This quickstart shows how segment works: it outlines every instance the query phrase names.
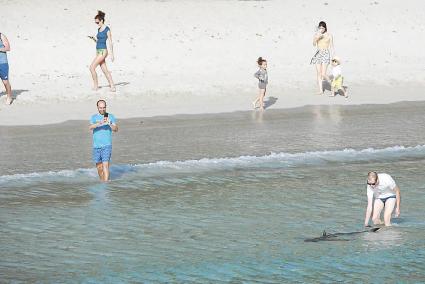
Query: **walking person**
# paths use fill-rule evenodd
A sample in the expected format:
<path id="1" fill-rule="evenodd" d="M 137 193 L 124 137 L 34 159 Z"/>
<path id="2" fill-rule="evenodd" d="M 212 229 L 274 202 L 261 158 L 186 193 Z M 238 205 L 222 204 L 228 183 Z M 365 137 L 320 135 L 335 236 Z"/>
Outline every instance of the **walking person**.
<path id="1" fill-rule="evenodd" d="M 98 13 L 95 17 L 95 22 L 98 26 L 98 32 L 96 37 L 89 36 L 92 40 L 96 42 L 96 56 L 91 65 L 90 66 L 90 71 L 92 75 L 93 83 L 94 83 L 93 90 L 97 91 L 99 89 L 98 82 L 98 77 L 96 72 L 96 68 L 100 65 L 101 69 L 108 81 L 110 86 L 110 91 L 114 92 L 116 91 L 114 83 L 110 72 L 107 67 L 106 63 L 106 59 L 109 55 L 107 46 L 106 42 L 108 39 L 108 44 L 110 52 L 112 63 L 114 60 L 114 53 L 113 49 L 112 36 L 110 28 L 104 24 L 105 18 L 105 13 L 99 10 Z"/>
<path id="2" fill-rule="evenodd" d="M 252 102 L 254 109 L 257 107 L 257 103 L 259 103 L 260 109 L 260 110 L 264 110 L 264 99 L 268 82 L 267 65 L 267 61 L 261 57 L 259 57 L 257 61 L 258 67 L 259 65 L 259 70 L 253 76 L 259 80 L 258 86 L 259 90 L 257 99 L 256 100 Z"/>
<path id="3" fill-rule="evenodd" d="M 98 173 L 100 180 L 106 182 L 109 180 L 110 172 L 109 170 L 112 151 L 112 131 L 117 133 L 118 128 L 115 117 L 111 114 L 106 112 L 106 101 L 100 99 L 97 103 L 98 113 L 93 115 L 90 120 L 90 124 L 89 129 L 92 130 L 93 136 L 93 161 L 95 162 Z"/>
<path id="4" fill-rule="evenodd" d="M 7 52 L 11 51 L 10 50 L 10 46 L 9 42 L 7 38 L 4 34 L 0 33 L 0 79 L 1 79 L 6 91 L 6 104 L 10 105 L 13 101 L 12 94 L 11 86 L 9 80 L 9 66 L 7 56 Z"/>
<path id="5" fill-rule="evenodd" d="M 400 190 L 391 176 L 387 174 L 383 173 L 369 172 L 367 178 L 367 205 L 364 225 L 369 226 L 370 217 L 373 211 L 372 221 L 375 225 L 379 225 L 383 223 L 387 226 L 391 226 L 391 218 L 395 207 L 395 217 L 400 216 L 400 207 L 401 199 Z M 381 213 L 384 208 L 384 223 L 381 219 Z"/>
<path id="6" fill-rule="evenodd" d="M 341 91 L 344 97 L 348 99 L 348 93 L 343 85 L 344 78 L 342 74 L 341 61 L 339 57 L 335 56 L 332 59 L 332 72 L 331 70 L 332 75 L 331 88 L 331 93 L 330 97 L 335 97 L 335 94 L 340 92 Z"/>
<path id="7" fill-rule="evenodd" d="M 318 95 L 323 95 L 323 80 L 329 81 L 327 74 L 327 69 L 331 59 L 334 53 L 333 36 L 327 31 L 327 26 L 325 22 L 321 21 L 318 26 L 317 31 L 313 38 L 313 46 L 317 46 L 317 51 L 311 60 L 311 64 L 316 64 L 316 69 L 317 77 Z"/>

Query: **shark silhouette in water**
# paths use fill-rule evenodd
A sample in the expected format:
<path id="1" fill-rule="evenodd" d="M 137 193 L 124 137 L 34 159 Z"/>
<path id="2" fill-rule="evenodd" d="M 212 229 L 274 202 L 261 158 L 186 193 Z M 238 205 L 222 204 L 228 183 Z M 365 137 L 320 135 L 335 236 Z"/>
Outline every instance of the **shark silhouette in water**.
<path id="1" fill-rule="evenodd" d="M 350 236 L 359 234 L 364 233 L 372 232 L 376 232 L 380 229 L 382 229 L 379 227 L 375 227 L 373 228 L 361 231 L 350 232 L 342 233 L 334 233 L 330 234 L 325 231 L 323 231 L 322 236 L 314 238 L 310 238 L 303 240 L 306 242 L 310 242 L 329 241 L 350 241 L 350 239 L 342 238 L 338 238 L 341 236 Z"/>

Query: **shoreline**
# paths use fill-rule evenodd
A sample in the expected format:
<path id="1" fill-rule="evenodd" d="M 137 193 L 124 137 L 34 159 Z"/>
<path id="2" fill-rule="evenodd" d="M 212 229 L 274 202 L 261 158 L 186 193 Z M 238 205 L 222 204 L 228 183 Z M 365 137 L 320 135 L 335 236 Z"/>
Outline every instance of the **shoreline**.
<path id="1" fill-rule="evenodd" d="M 406 102 L 380 105 L 311 106 L 289 109 L 273 109 L 264 112 L 242 111 L 227 113 L 190 114 L 122 119 L 118 121 L 120 129 L 114 136 L 114 144 L 113 165 L 121 164 L 128 165 L 161 161 L 178 161 L 247 156 L 263 156 L 272 153 L 293 153 L 340 150 L 350 148 L 359 150 L 372 148 L 379 149 L 398 146 L 411 147 L 424 144 L 425 134 L 416 132 L 423 119 L 423 109 L 425 102 Z M 0 126 L 0 132 L 3 147 L 15 150 L 0 153 L 0 171 L 4 174 L 27 173 L 91 168 L 92 135 L 88 129 L 88 122 L 83 120 L 37 126 Z M 371 129 L 377 130 L 370 140 Z"/>
<path id="2" fill-rule="evenodd" d="M 230 91 L 222 90 L 217 94 L 196 94 L 192 92 L 166 93 L 150 93 L 138 94 L 124 88 L 114 94 L 103 91 L 86 95 L 78 102 L 76 96 L 67 101 L 60 98 L 53 100 L 43 100 L 35 101 L 19 98 L 10 106 L 0 104 L 0 126 L 43 125 L 55 124 L 73 120 L 88 120 L 91 115 L 97 112 L 95 105 L 98 99 L 106 99 L 108 106 L 108 111 L 114 114 L 119 119 L 124 119 L 192 114 L 213 114 L 228 113 L 240 111 L 252 111 L 251 102 L 255 97 L 256 88 L 250 88 L 250 92 L 245 89 L 235 89 L 235 93 L 226 95 Z M 306 88 L 282 89 L 271 86 L 266 95 L 267 110 L 276 109 L 292 109 L 306 106 L 365 105 L 375 104 L 383 105 L 401 102 L 425 101 L 424 95 L 417 90 L 423 89 L 425 85 L 409 83 L 405 86 L 394 84 L 394 86 L 386 85 L 359 85 L 349 86 L 349 99 L 340 96 L 328 97 L 326 91 L 324 96 L 313 95 L 313 87 L 310 92 Z M 0 101 L 4 100 L 5 96 L 1 95 Z"/>

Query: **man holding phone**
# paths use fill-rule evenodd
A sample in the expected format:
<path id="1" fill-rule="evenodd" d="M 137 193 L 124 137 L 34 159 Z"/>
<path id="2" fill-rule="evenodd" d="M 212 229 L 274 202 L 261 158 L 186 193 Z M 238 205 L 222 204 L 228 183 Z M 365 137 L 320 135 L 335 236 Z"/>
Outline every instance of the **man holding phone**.
<path id="1" fill-rule="evenodd" d="M 110 161 L 112 150 L 112 131 L 117 133 L 118 129 L 115 117 L 111 114 L 106 112 L 106 100 L 100 100 L 97 102 L 98 114 L 93 114 L 90 120 L 90 125 L 89 129 L 93 131 L 93 159 L 96 165 L 100 180 L 106 182 L 109 180 L 109 171 Z"/>

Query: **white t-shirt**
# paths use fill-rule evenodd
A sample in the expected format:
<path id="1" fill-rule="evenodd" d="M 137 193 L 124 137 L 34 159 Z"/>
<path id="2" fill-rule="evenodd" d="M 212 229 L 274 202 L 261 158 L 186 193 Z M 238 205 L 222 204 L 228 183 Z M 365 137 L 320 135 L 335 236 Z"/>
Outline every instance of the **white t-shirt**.
<path id="1" fill-rule="evenodd" d="M 380 173 L 378 174 L 378 178 L 379 182 L 378 185 L 373 187 L 369 185 L 367 185 L 367 194 L 368 198 L 370 198 L 374 196 L 376 198 L 385 198 L 390 196 L 394 196 L 396 194 L 395 191 L 396 184 L 392 177 L 389 175 L 385 173 Z"/>
<path id="2" fill-rule="evenodd" d="M 338 65 L 332 68 L 332 74 L 334 79 L 335 79 L 340 76 L 342 75 L 342 69 L 340 65 Z"/>

